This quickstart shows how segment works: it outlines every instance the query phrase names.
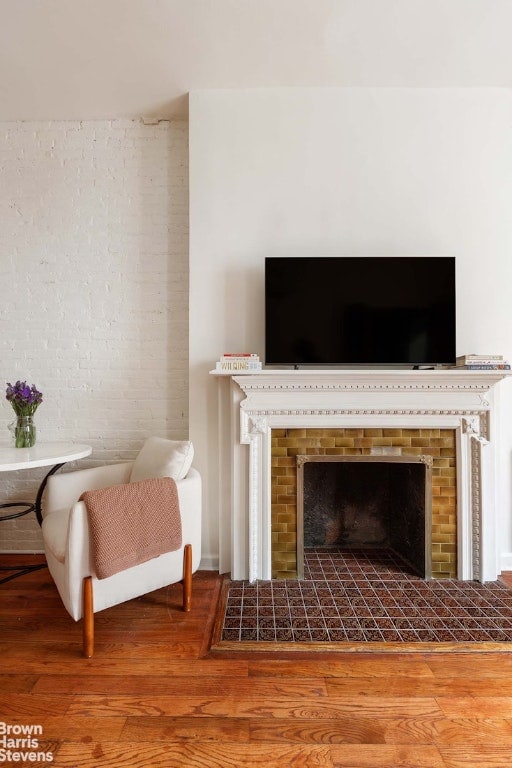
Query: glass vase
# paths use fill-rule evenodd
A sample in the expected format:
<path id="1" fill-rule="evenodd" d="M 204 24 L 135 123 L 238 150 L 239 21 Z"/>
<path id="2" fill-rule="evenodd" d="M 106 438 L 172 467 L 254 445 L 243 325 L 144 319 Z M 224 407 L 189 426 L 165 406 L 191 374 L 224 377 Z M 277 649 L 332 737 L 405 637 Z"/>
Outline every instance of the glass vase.
<path id="1" fill-rule="evenodd" d="M 34 421 L 34 417 L 31 415 L 22 415 L 17 417 L 17 419 L 14 430 L 15 444 L 15 448 L 29 448 L 35 445 L 36 441 L 36 427 Z"/>

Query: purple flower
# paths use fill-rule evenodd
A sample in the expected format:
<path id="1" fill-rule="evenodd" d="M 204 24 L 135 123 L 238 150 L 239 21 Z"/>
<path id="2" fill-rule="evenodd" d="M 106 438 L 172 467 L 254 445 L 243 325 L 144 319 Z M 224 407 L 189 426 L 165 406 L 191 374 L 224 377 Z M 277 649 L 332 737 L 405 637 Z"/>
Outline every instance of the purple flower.
<path id="1" fill-rule="evenodd" d="M 24 381 L 17 381 L 15 385 L 7 382 L 6 394 L 6 398 L 11 404 L 15 412 L 19 416 L 33 415 L 38 406 L 43 400 L 43 395 L 34 385 L 30 386 Z"/>

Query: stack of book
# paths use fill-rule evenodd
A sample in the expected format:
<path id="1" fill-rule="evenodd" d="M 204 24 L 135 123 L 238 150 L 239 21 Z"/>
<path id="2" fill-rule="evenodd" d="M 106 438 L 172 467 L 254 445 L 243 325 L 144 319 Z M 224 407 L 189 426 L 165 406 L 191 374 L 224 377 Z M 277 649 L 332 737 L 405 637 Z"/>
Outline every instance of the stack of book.
<path id="1" fill-rule="evenodd" d="M 510 370 L 511 368 L 510 364 L 504 359 L 502 355 L 486 355 L 468 354 L 456 357 L 456 367 L 468 370 Z"/>
<path id="2" fill-rule="evenodd" d="M 229 373 L 233 372 L 242 373 L 254 373 L 262 370 L 262 365 L 257 354 L 253 353 L 224 353 L 216 364 L 216 372 L 220 372 Z"/>

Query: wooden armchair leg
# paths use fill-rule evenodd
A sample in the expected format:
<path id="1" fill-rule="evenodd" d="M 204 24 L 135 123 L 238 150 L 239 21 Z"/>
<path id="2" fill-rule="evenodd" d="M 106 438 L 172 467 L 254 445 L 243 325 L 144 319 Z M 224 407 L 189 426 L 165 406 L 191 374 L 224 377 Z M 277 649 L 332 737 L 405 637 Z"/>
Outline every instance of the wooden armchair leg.
<path id="1" fill-rule="evenodd" d="M 85 577 L 83 581 L 83 653 L 86 658 L 92 658 L 94 651 L 94 617 L 93 598 L 92 577 Z"/>
<path id="2" fill-rule="evenodd" d="M 191 544 L 187 544 L 184 549 L 183 572 L 183 610 L 187 612 L 191 610 L 192 584 L 192 548 Z"/>

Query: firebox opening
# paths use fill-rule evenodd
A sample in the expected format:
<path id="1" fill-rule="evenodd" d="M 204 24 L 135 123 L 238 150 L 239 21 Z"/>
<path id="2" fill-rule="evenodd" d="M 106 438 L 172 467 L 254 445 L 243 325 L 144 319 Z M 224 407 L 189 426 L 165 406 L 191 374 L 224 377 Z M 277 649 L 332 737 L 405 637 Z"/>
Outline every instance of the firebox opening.
<path id="1" fill-rule="evenodd" d="M 369 548 L 390 549 L 400 556 L 422 578 L 431 578 L 431 523 L 430 462 L 424 457 L 381 456 L 377 457 L 302 456 L 297 458 L 298 474 L 298 503 L 297 570 L 299 578 L 303 578 L 304 547 L 318 549 L 327 548 L 354 549 Z"/>

